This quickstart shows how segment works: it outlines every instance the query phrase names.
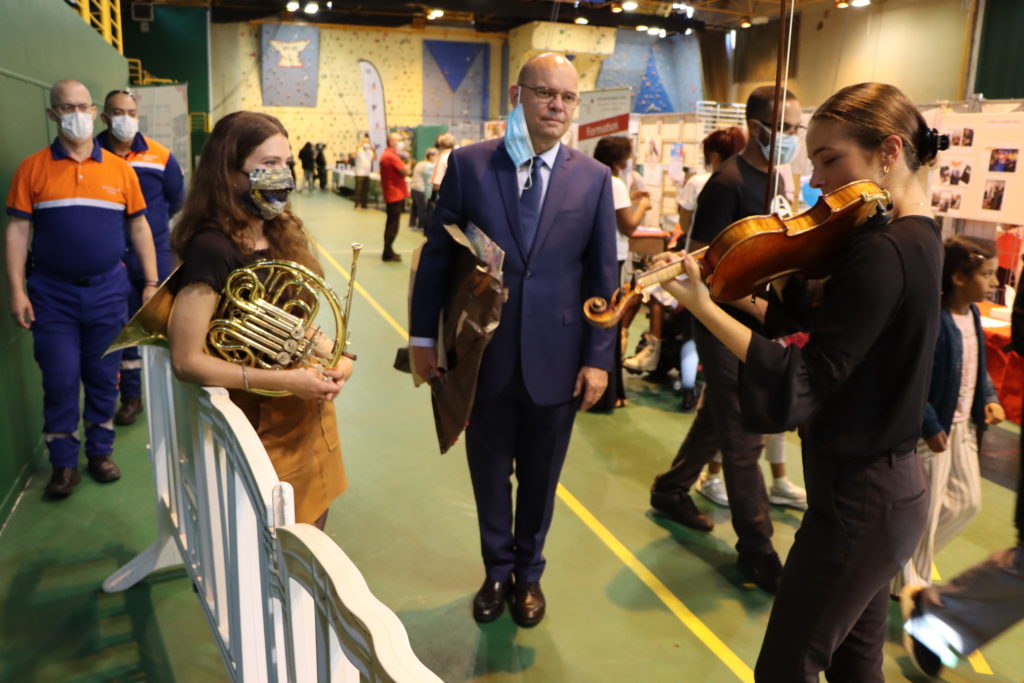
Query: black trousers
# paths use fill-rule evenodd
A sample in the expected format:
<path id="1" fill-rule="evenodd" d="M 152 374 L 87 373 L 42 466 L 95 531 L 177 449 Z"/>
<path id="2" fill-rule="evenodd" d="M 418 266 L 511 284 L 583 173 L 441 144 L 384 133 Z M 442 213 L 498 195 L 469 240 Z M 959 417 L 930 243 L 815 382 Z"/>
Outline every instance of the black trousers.
<path id="1" fill-rule="evenodd" d="M 354 200 L 356 209 L 357 207 L 368 208 L 369 176 L 355 176 Z"/>
<path id="2" fill-rule="evenodd" d="M 396 238 L 399 231 L 400 223 L 400 218 L 405 200 L 394 202 L 386 203 L 386 219 L 384 237 L 383 255 L 388 256 L 394 254 L 393 243 Z"/>
<path id="3" fill-rule="evenodd" d="M 319 186 L 321 190 L 326 190 L 327 186 L 328 170 L 327 172 L 326 166 L 317 166 L 317 177 L 319 182 Z"/>
<path id="4" fill-rule="evenodd" d="M 556 488 L 569 443 L 579 400 L 548 406 L 538 406 L 532 401 L 523 383 L 521 371 L 517 368 L 507 388 L 496 398 L 475 401 L 466 434 L 467 455 L 477 508 L 481 548 L 487 579 L 491 581 L 505 581 L 514 573 L 517 581 L 531 582 L 540 580 L 546 564 L 542 551 L 552 518 Z M 517 481 L 515 505 L 513 512 L 511 476 L 514 472 Z"/>
<path id="5" fill-rule="evenodd" d="M 429 220 L 429 215 L 427 207 L 427 199 L 426 195 L 423 191 L 415 190 L 411 190 L 412 206 L 410 213 L 409 228 L 417 227 L 425 229 Z"/>
<path id="6" fill-rule="evenodd" d="M 759 555 L 771 552 L 773 530 L 767 493 L 759 462 L 764 436 L 743 430 L 739 402 L 739 360 L 701 324 L 694 320 L 693 335 L 707 381 L 703 406 L 698 412 L 687 436 L 674 459 L 670 470 L 656 478 L 654 491 L 669 491 L 678 488 L 686 493 L 697 479 L 701 471 L 720 448 L 733 525 L 738 537 L 736 548 L 741 555 Z"/>
<path id="7" fill-rule="evenodd" d="M 821 671 L 831 683 L 883 683 L 882 665 L 890 582 L 913 552 L 924 529 L 928 505 L 927 479 L 917 452 L 844 461 L 830 460 L 827 454 L 804 451 L 804 469 L 809 506 L 787 559 L 755 670 L 756 682 L 817 682 Z"/>

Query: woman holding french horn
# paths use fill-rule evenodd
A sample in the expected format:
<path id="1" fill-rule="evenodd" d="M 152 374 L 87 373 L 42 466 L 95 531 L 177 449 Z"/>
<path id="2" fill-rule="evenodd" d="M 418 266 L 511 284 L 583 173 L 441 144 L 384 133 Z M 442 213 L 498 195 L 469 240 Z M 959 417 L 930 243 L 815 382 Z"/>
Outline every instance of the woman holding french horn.
<path id="1" fill-rule="evenodd" d="M 297 521 L 324 527 L 330 502 L 346 488 L 333 401 L 354 369 L 350 354 L 333 354 L 334 344 L 317 331 L 296 335 L 301 343 L 312 338 L 331 362 L 280 369 L 268 369 L 266 365 L 231 362 L 208 352 L 208 344 L 214 347 L 213 331 L 223 313 L 223 294 L 260 290 L 267 281 L 266 272 L 257 277 L 258 262 L 270 259 L 290 262 L 283 286 L 294 290 L 294 273 L 312 271 L 310 279 L 317 280 L 323 271 L 311 253 L 301 220 L 286 206 L 294 183 L 286 162 L 292 157 L 287 132 L 278 119 L 262 113 L 240 111 L 220 119 L 205 146 L 173 236 L 173 246 L 182 263 L 169 283 L 169 290 L 176 295 L 167 328 L 175 376 L 184 381 L 228 388 L 233 402 L 239 406 L 255 428 L 280 478 L 294 486 Z M 302 293 L 291 295 L 290 306 L 305 297 Z M 224 343 L 224 348 L 237 349 L 241 345 Z M 276 397 L 260 394 L 287 393 Z"/>

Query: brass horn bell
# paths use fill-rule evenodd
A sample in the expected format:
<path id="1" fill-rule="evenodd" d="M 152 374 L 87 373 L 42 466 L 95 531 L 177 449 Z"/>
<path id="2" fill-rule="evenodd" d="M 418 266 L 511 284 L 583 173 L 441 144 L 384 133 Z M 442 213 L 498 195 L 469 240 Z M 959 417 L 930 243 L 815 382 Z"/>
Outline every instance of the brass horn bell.
<path id="1" fill-rule="evenodd" d="M 209 352 L 230 362 L 254 368 L 279 369 L 298 367 L 330 368 L 335 366 L 349 343 L 348 324 L 358 255 L 363 245 L 353 243 L 353 259 L 344 309 L 337 295 L 324 279 L 301 264 L 279 260 L 264 260 L 230 272 L 217 310 L 207 333 L 207 347 Z M 174 298 L 165 282 L 154 295 L 132 318 L 103 354 L 141 344 L 168 347 L 167 329 Z M 334 323 L 335 337 L 332 344 L 315 323 L 322 302 L 329 310 Z M 251 390 L 255 393 L 271 396 L 288 395 L 282 391 Z"/>

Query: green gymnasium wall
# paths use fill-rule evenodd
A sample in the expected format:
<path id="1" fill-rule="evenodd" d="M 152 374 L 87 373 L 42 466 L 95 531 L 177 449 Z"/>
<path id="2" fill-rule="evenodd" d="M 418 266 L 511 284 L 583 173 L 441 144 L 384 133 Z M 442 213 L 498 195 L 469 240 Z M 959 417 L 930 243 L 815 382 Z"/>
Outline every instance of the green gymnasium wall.
<path id="1" fill-rule="evenodd" d="M 102 98 L 106 92 L 127 82 L 127 61 L 62 0 L 3 0 L 0 4 L 0 102 L 4 102 L 0 130 L 0 184 L 5 200 L 13 173 L 22 159 L 51 143 L 57 128 L 45 118 L 49 84 L 64 78 L 80 79 L 90 90 L 94 99 Z M 3 289 L 4 315 L 0 316 L 0 524 L 5 520 L 32 470 L 45 465 L 42 437 L 42 398 L 40 374 L 33 358 L 31 334 L 15 325 L 7 312 L 8 295 L 5 261 L 0 263 L 0 270 L 4 270 Z M 7 216 L 5 212 L 1 223 L 6 233 Z"/>
<path id="2" fill-rule="evenodd" d="M 125 57 L 141 59 L 143 69 L 155 77 L 171 79 L 188 84 L 189 112 L 211 112 L 209 9 L 202 7 L 155 5 L 153 22 L 148 22 L 147 30 L 143 33 L 141 24 L 131 19 L 126 4 L 122 17 Z M 193 157 L 198 156 L 209 134 L 195 130 L 191 139 Z"/>
<path id="3" fill-rule="evenodd" d="M 1024 3 L 1019 0 L 986 0 L 979 50 L 974 92 L 983 94 L 987 99 L 1001 99 L 1024 98 L 1024 69 L 1019 68 L 1024 62 L 1024 43 L 1021 39 L 1021 32 L 1024 28 Z"/>

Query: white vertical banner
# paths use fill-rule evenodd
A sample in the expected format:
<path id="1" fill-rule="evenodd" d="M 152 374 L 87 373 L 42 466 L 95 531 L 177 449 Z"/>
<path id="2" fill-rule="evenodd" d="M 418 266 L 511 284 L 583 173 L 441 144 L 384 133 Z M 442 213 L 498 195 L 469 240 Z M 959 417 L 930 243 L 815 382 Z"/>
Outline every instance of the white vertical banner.
<path id="1" fill-rule="evenodd" d="M 581 92 L 580 97 L 579 115 L 577 120 L 579 128 L 576 147 L 583 153 L 592 156 L 598 139 L 610 135 L 627 135 L 629 130 L 630 96 L 630 88 L 618 88 Z"/>
<path id="2" fill-rule="evenodd" d="M 187 84 L 174 84 L 170 85 L 133 86 L 132 92 L 136 99 L 140 122 L 140 131 L 168 147 L 181 165 L 185 178 L 186 188 L 190 179 L 192 162 L 191 153 L 191 132 L 187 96 Z"/>
<path id="3" fill-rule="evenodd" d="M 385 100 L 381 78 L 376 68 L 370 61 L 360 59 L 358 63 L 363 85 L 364 97 L 367 109 L 368 131 L 371 141 L 377 152 L 377 158 L 374 162 L 374 170 L 378 170 L 379 158 L 387 143 L 387 131 Z"/>

